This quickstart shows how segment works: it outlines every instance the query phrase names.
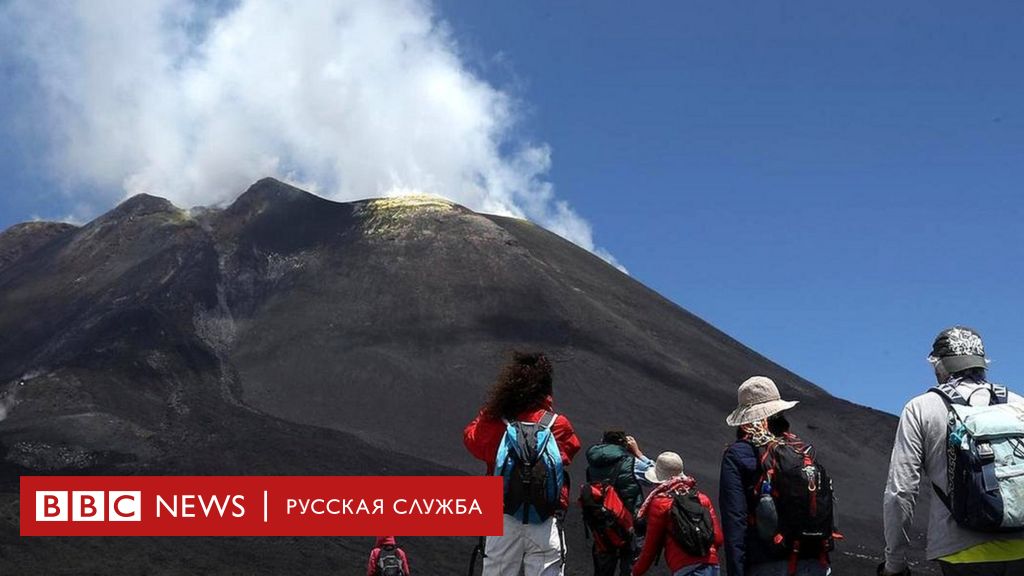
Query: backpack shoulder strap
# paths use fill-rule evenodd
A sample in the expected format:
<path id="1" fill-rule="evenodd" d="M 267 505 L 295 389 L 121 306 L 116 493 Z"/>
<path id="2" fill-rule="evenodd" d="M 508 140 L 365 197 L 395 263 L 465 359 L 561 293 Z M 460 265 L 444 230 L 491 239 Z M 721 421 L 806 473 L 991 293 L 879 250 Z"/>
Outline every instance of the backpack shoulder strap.
<path id="1" fill-rule="evenodd" d="M 557 416 L 554 412 L 549 411 L 545 411 L 538 423 L 541 427 L 546 429 L 551 428 Z"/>
<path id="2" fill-rule="evenodd" d="M 1008 403 L 1008 389 L 1004 386 L 996 384 L 991 384 L 992 398 L 991 404 L 1004 404 Z"/>
<path id="3" fill-rule="evenodd" d="M 962 396 L 956 389 L 956 385 L 961 381 L 955 380 L 950 382 L 941 383 L 936 386 L 929 389 L 929 392 L 934 392 L 942 398 L 948 409 L 950 414 L 950 418 L 957 417 L 954 409 L 952 409 L 954 405 L 965 406 L 970 406 L 969 401 Z M 932 482 L 932 487 L 935 494 L 948 510 L 952 510 L 951 502 L 949 494 L 941 488 L 936 483 Z M 947 434 L 949 431 L 948 427 L 952 424 L 947 424 Z M 997 401 L 994 395 L 993 396 L 994 401 Z M 953 466 L 950 462 L 948 465 Z"/>
<path id="4" fill-rule="evenodd" d="M 538 459 L 550 446 L 555 446 L 559 454 L 561 450 L 557 446 L 552 427 L 557 415 L 550 411 L 545 411 L 540 420 L 535 423 L 538 427 L 537 434 L 540 441 L 535 448 L 535 455 Z M 563 470 L 566 475 L 565 484 L 568 484 L 568 470 Z M 539 437 L 542 431 L 548 431 L 541 440 Z"/>
<path id="5" fill-rule="evenodd" d="M 956 389 L 954 382 L 946 382 L 937 385 L 929 389 L 929 392 L 934 392 L 944 399 L 947 404 L 966 406 L 970 405 L 968 402 Z"/>
<path id="6" fill-rule="evenodd" d="M 949 496 L 937 485 L 933 481 L 932 486 L 935 493 L 948 510 L 952 511 L 952 505 Z"/>
<path id="7" fill-rule="evenodd" d="M 956 385 L 960 381 L 951 381 L 933 387 L 929 391 L 936 392 L 950 404 L 969 406 L 970 404 L 969 400 L 963 397 L 956 389 Z M 1008 389 L 1003 385 L 989 383 L 990 397 L 990 405 L 1005 404 L 1008 402 Z"/>
<path id="8" fill-rule="evenodd" d="M 700 501 L 700 493 L 695 487 L 687 490 L 677 489 L 666 494 L 671 497 L 674 503 L 684 506 L 692 502 L 693 502 L 702 507 L 704 506 Z"/>
<path id="9" fill-rule="evenodd" d="M 773 460 L 775 451 L 787 445 L 785 441 L 781 438 L 777 438 L 759 446 L 754 446 L 756 455 L 757 455 L 759 466 L 763 466 L 771 463 L 770 460 Z"/>

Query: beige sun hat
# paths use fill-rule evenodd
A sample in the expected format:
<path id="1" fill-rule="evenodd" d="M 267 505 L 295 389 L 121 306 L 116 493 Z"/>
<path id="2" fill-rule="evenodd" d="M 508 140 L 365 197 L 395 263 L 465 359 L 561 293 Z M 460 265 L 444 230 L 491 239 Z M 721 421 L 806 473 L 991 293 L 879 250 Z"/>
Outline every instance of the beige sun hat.
<path id="1" fill-rule="evenodd" d="M 771 379 L 763 376 L 754 376 L 742 383 L 738 390 L 738 406 L 726 419 L 728 426 L 738 426 L 758 421 L 794 407 L 799 401 L 785 401 L 780 398 L 780 394 L 776 385 Z"/>
<path id="2" fill-rule="evenodd" d="M 683 475 L 683 461 L 679 454 L 672 452 L 663 452 L 657 458 L 654 467 L 650 468 L 644 473 L 644 477 L 652 483 L 657 484 L 678 476 Z"/>

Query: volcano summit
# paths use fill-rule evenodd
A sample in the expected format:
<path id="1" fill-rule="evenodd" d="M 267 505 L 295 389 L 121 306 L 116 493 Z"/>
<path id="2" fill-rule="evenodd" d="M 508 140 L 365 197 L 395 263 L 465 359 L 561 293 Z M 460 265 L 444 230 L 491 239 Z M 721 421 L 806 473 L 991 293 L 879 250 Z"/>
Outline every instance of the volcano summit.
<path id="1" fill-rule="evenodd" d="M 474 415 L 510 349 L 543 349 L 555 363 L 555 407 L 570 416 L 584 444 L 597 442 L 608 426 L 628 429 L 649 453 L 677 450 L 704 490 L 715 495 L 721 452 L 734 436 L 723 420 L 735 404 L 737 385 L 751 374 L 764 374 L 779 383 L 783 396 L 802 402 L 791 415 L 795 432 L 813 442 L 836 482 L 840 527 L 847 537 L 834 555 L 836 574 L 871 573 L 881 550 L 881 498 L 896 418 L 840 399 L 771 362 L 588 252 L 524 220 L 478 214 L 439 198 L 413 197 L 334 203 L 269 178 L 256 183 L 227 208 L 183 210 L 160 198 L 138 195 L 82 227 L 51 223 L 23 223 L 0 233 L 0 389 L 6 416 L 0 423 L 0 573 L 134 573 L 357 574 L 373 539 L 284 538 L 102 539 L 19 538 L 15 495 L 18 474 L 283 474 L 328 475 L 480 474 L 480 465 L 462 448 L 461 429 Z M 437 538 L 403 542 L 418 573 L 464 574 L 473 540 Z M 590 572 L 589 543 L 584 540 L 578 510 L 569 513 L 568 575 Z M 570 469 L 574 479 L 583 479 L 583 457 Z"/>

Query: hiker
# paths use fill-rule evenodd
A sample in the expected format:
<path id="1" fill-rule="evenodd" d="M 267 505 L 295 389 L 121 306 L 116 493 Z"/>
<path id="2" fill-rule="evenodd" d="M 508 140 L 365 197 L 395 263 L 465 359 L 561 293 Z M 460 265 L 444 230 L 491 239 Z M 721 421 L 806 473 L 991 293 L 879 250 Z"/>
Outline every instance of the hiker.
<path id="1" fill-rule="evenodd" d="M 738 390 L 738 406 L 726 419 L 727 424 L 737 428 L 737 440 L 726 449 L 721 466 L 719 506 L 725 539 L 726 566 L 729 575 L 762 576 L 823 576 L 831 573 L 829 553 L 833 545 L 832 484 L 825 470 L 817 461 L 813 448 L 791 433 L 783 412 L 795 406 L 798 402 L 781 400 L 777 385 L 767 377 L 755 376 L 742 383 Z"/>
<path id="2" fill-rule="evenodd" d="M 629 576 L 638 547 L 637 534 L 643 534 L 643 529 L 637 526 L 636 515 L 643 500 L 643 485 L 648 483 L 644 475 L 654 464 L 640 449 L 635 439 L 620 430 L 610 430 L 603 433 L 602 442 L 592 446 L 585 452 L 588 465 L 586 472 L 587 482 L 581 488 L 580 503 L 582 507 L 585 528 L 593 541 L 592 551 L 595 576 L 615 576 L 617 566 L 620 576 Z M 615 493 L 608 495 L 608 489 Z"/>
<path id="3" fill-rule="evenodd" d="M 377 538 L 375 546 L 371 551 L 368 562 L 366 576 L 410 576 L 411 572 L 406 554 L 397 544 L 394 536 L 382 536 Z"/>
<path id="4" fill-rule="evenodd" d="M 665 560 L 673 576 L 719 576 L 718 548 L 723 544 L 722 528 L 710 498 L 698 490 L 694 479 L 684 474 L 682 457 L 673 452 L 664 452 L 658 456 L 655 466 L 647 471 L 646 476 L 655 486 L 638 511 L 638 517 L 646 521 L 647 529 L 645 541 L 641 552 L 632 571 L 632 576 L 641 576 L 647 572 L 664 550 Z"/>
<path id="5" fill-rule="evenodd" d="M 512 362 L 505 366 L 480 412 L 464 431 L 464 444 L 472 455 L 486 463 L 488 473 L 504 476 L 504 536 L 487 536 L 484 549 L 483 576 L 518 576 L 520 569 L 525 567 L 525 576 L 551 576 L 563 574 L 566 549 L 560 520 L 568 506 L 569 492 L 567 468 L 581 446 L 569 420 L 563 415 L 554 413 L 552 395 L 552 364 L 542 353 L 513 353 Z M 543 490 L 528 490 L 532 486 L 543 486 Z"/>
<path id="6" fill-rule="evenodd" d="M 921 491 L 932 492 L 927 533 L 927 559 L 939 561 L 943 575 L 1024 575 L 1024 532 L 1020 531 L 1024 517 L 1024 476 L 1004 473 L 1020 469 L 1024 461 L 1020 451 L 1024 434 L 1022 398 L 987 380 L 987 361 L 981 336 L 969 327 L 955 326 L 938 333 L 929 356 L 938 385 L 910 400 L 902 411 L 896 433 L 883 501 L 885 560 L 878 568 L 879 575 L 909 574 L 906 553 L 917 497 Z M 974 437 L 975 433 L 996 433 L 999 437 L 988 440 Z"/>

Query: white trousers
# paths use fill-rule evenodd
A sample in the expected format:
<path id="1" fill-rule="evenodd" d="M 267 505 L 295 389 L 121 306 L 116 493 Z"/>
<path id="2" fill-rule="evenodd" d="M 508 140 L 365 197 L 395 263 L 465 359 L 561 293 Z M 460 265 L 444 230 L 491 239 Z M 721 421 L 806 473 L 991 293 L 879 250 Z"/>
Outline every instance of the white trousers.
<path id="1" fill-rule="evenodd" d="M 524 576 L 563 576 L 563 567 L 561 561 L 560 538 L 554 517 L 541 524 L 525 524 L 509 515 L 504 515 L 503 536 L 490 536 L 486 538 L 482 576 L 519 576 L 522 568 Z"/>

